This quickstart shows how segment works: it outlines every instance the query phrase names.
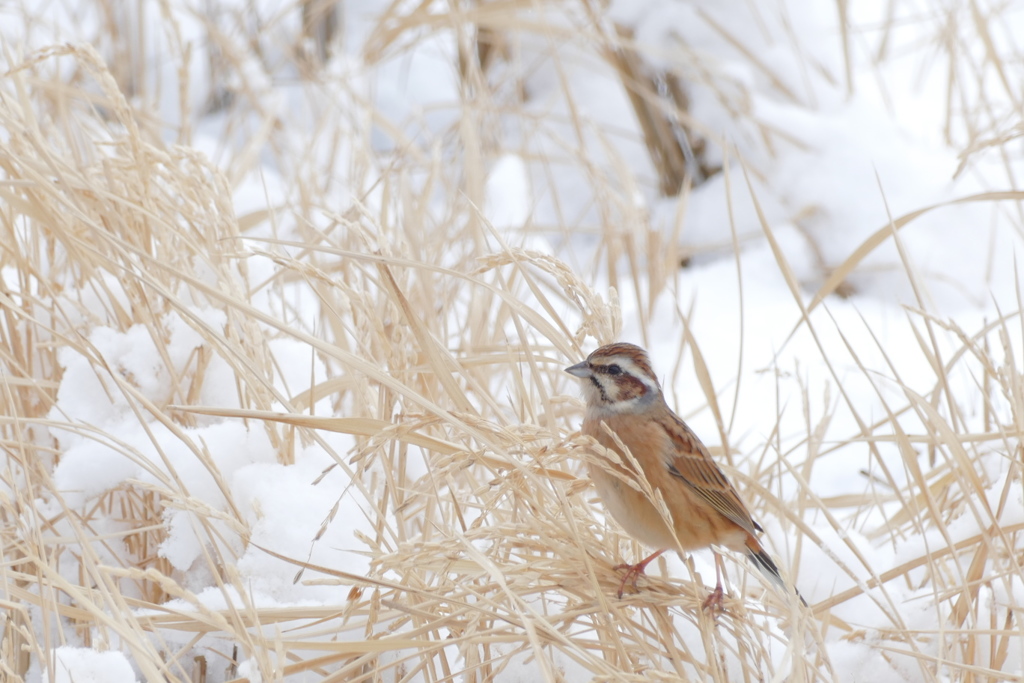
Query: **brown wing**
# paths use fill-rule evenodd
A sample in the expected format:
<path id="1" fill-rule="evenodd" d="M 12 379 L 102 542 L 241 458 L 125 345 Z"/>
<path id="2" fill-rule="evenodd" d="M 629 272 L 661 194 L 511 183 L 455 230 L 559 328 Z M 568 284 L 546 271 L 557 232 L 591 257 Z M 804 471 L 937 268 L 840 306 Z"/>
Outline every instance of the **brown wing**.
<path id="1" fill-rule="evenodd" d="M 680 479 L 718 512 L 752 535 L 762 529 L 753 519 L 735 489 L 712 458 L 711 454 L 684 422 L 669 410 L 668 418 L 659 421 L 671 440 L 672 451 L 666 454 L 666 462 L 669 473 Z"/>

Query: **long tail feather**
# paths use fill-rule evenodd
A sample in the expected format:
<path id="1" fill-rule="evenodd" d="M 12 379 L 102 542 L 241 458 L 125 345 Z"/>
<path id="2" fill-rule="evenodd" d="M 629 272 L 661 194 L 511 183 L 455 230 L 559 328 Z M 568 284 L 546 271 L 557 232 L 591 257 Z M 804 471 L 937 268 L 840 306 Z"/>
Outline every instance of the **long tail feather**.
<path id="1" fill-rule="evenodd" d="M 771 557 L 760 545 L 755 539 L 751 538 L 753 544 L 749 540 L 746 547 L 746 554 L 749 561 L 756 566 L 761 573 L 772 583 L 784 593 L 796 595 L 804 606 L 808 606 L 806 602 L 795 587 L 788 586 L 783 579 L 777 566 Z"/>

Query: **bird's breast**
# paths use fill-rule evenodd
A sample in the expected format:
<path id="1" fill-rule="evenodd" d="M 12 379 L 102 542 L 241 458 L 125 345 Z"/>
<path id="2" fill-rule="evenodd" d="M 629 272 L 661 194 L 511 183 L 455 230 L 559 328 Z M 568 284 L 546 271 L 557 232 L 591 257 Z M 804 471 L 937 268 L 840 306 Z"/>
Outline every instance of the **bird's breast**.
<path id="1" fill-rule="evenodd" d="M 587 467 L 603 504 L 620 525 L 631 535 L 642 543 L 654 548 L 697 549 L 716 543 L 730 547 L 741 545 L 748 534 L 715 510 L 684 481 L 668 471 L 672 441 L 667 432 L 654 423 L 645 425 L 634 417 L 585 420 L 581 433 L 594 437 L 603 447 L 620 454 L 621 464 L 611 456 L 599 454 Z M 668 523 L 647 493 L 658 495 L 664 502 L 668 513 Z M 619 443 L 628 450 L 632 457 L 623 456 Z M 640 466 L 644 476 L 639 476 L 632 461 Z"/>

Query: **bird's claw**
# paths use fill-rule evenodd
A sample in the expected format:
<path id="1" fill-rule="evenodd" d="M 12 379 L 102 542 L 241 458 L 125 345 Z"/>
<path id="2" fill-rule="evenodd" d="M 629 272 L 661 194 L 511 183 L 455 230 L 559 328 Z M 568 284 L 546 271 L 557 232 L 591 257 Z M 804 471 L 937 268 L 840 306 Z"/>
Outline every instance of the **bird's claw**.
<path id="1" fill-rule="evenodd" d="M 708 596 L 702 604 L 702 610 L 708 612 L 713 616 L 716 616 L 724 611 L 724 596 L 722 586 L 718 585 Z"/>
<path id="2" fill-rule="evenodd" d="M 625 570 L 624 574 L 617 593 L 617 598 L 622 599 L 625 587 L 627 583 L 631 585 L 634 593 L 639 591 L 637 583 L 640 576 L 645 573 L 645 564 L 641 562 L 636 564 L 619 564 L 612 568 L 616 571 Z"/>

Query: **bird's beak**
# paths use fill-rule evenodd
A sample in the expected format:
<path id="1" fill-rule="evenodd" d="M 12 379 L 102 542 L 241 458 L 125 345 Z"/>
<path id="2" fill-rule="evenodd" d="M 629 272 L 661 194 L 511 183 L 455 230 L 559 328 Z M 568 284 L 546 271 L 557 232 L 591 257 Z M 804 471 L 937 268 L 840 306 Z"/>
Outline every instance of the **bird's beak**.
<path id="1" fill-rule="evenodd" d="M 584 361 L 568 367 L 564 371 L 576 377 L 585 378 L 592 374 L 587 361 Z"/>

